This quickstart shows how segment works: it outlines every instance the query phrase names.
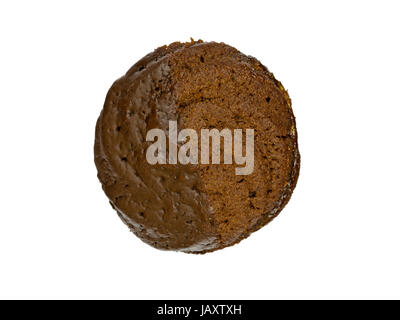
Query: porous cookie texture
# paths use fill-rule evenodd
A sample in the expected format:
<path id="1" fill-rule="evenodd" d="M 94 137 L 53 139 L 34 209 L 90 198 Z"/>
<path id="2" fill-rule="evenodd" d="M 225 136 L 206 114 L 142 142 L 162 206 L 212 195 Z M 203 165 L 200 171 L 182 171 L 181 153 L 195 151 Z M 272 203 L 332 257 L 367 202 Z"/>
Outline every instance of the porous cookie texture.
<path id="1" fill-rule="evenodd" d="M 296 184 L 299 172 L 300 156 L 298 151 L 296 126 L 289 96 L 279 81 L 257 59 L 245 55 L 229 45 L 213 42 L 193 41 L 188 43 L 174 43 L 157 49 L 140 60 L 122 77 L 115 82 L 110 89 L 96 126 L 94 154 L 99 178 L 112 206 L 122 220 L 136 236 L 146 243 L 159 249 L 181 251 L 189 253 L 204 253 L 214 251 L 237 243 L 275 218 L 288 201 Z M 146 134 L 152 127 L 168 132 L 169 121 L 177 121 L 178 129 L 192 128 L 200 135 L 200 129 L 254 129 L 254 171 L 248 175 L 235 175 L 236 164 L 149 164 L 146 159 L 146 151 L 151 142 L 146 142 Z"/>

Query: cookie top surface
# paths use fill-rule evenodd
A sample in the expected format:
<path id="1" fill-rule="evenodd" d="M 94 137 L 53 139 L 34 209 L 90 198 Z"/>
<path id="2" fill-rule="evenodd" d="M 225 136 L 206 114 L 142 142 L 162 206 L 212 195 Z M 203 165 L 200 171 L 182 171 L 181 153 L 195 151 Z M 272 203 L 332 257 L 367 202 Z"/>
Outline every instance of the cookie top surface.
<path id="1" fill-rule="evenodd" d="M 95 158 L 99 178 L 112 205 L 120 217 L 138 237 L 148 244 L 161 249 L 200 253 L 217 250 L 238 242 L 273 219 L 288 201 L 296 183 L 299 169 L 299 157 L 295 124 L 289 97 L 283 87 L 263 65 L 255 59 L 244 55 L 230 46 L 220 43 L 198 41 L 189 43 L 175 43 L 157 49 L 139 61 L 121 78 L 116 81 L 110 89 L 96 127 Z M 236 164 L 150 164 L 146 158 L 146 151 L 152 142 L 146 141 L 146 136 L 150 129 L 161 129 L 168 137 L 171 121 L 176 121 L 178 130 L 190 128 L 196 131 L 200 138 L 202 129 L 234 129 L 254 129 L 254 169 L 250 175 L 236 175 Z M 221 142 L 221 155 L 225 146 Z"/>

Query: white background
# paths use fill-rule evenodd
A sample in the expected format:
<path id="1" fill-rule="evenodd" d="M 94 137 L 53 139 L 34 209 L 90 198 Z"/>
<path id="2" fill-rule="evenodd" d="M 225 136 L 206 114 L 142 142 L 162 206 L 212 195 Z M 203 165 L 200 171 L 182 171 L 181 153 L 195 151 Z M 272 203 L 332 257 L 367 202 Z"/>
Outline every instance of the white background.
<path id="1" fill-rule="evenodd" d="M 0 298 L 134 298 L 138 299 L 213 298 L 261 299 L 298 298 L 400 298 L 399 116 L 400 26 L 398 1 L 203 1 L 2 1 L 0 5 L 0 196 Z M 146 245 L 130 233 L 110 207 L 97 179 L 93 158 L 94 130 L 108 87 L 137 60 L 157 47 L 175 41 L 189 41 L 190 37 L 225 42 L 261 60 L 289 90 L 297 122 L 302 163 L 298 185 L 290 202 L 277 219 L 238 245 L 208 255 L 194 255 L 159 251 Z"/>

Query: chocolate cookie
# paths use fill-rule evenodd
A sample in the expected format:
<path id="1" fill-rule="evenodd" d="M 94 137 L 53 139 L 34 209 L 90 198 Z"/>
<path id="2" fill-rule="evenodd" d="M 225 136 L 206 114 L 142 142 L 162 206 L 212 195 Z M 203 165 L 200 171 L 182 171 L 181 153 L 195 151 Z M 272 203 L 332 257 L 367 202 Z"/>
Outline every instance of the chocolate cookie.
<path id="1" fill-rule="evenodd" d="M 133 233 L 146 243 L 160 249 L 197 253 L 209 252 L 235 244 L 263 226 L 276 217 L 288 201 L 296 184 L 299 171 L 300 158 L 297 145 L 297 134 L 289 96 L 279 81 L 257 59 L 242 54 L 234 48 L 222 43 L 194 41 L 188 43 L 174 43 L 157 49 L 140 60 L 121 78 L 116 81 L 110 89 L 96 127 L 95 148 L 95 160 L 99 178 L 112 206 Z M 241 128 L 244 140 L 246 129 L 251 129 L 254 135 L 254 165 L 247 173 L 238 174 L 237 169 L 245 165 L 227 161 L 218 164 L 199 161 L 203 150 L 199 150 L 198 162 L 183 163 L 171 156 L 173 146 L 169 133 L 174 122 L 178 131 L 186 128 L 193 129 L 200 142 L 203 129 L 231 130 L 232 134 Z M 160 162 L 150 163 L 147 157 L 152 141 L 148 141 L 148 134 L 153 128 L 166 133 L 166 145 L 170 147 L 166 154 L 156 153 Z M 230 139 L 223 137 L 220 146 L 221 156 L 224 161 L 225 142 Z M 240 143 L 242 154 L 246 151 L 246 141 Z M 178 139 L 175 149 L 187 142 Z"/>

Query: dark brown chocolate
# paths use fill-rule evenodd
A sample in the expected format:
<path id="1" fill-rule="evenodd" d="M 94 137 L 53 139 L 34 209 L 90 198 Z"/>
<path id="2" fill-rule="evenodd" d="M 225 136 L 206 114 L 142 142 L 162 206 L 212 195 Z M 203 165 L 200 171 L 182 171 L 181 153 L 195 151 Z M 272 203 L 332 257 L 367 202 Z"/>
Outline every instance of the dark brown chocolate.
<path id="1" fill-rule="evenodd" d="M 194 41 L 188 43 L 175 43 L 157 49 L 139 61 L 121 78 L 116 81 L 110 89 L 96 127 L 95 158 L 99 178 L 112 206 L 134 234 L 147 243 L 159 249 L 176 250 L 193 253 L 204 253 L 235 244 L 273 219 L 282 209 L 289 199 L 297 181 L 300 157 L 298 152 L 296 127 L 289 96 L 282 86 L 264 66 L 254 58 L 246 56 L 230 46 L 221 43 Z M 235 174 L 235 166 L 227 164 L 206 164 L 188 165 L 176 164 L 150 165 L 146 160 L 146 150 L 151 143 L 146 141 L 146 133 L 153 128 L 159 128 L 167 132 L 170 119 L 178 122 L 178 129 L 191 128 L 200 134 L 202 128 L 255 129 L 254 172 L 244 177 Z"/>

